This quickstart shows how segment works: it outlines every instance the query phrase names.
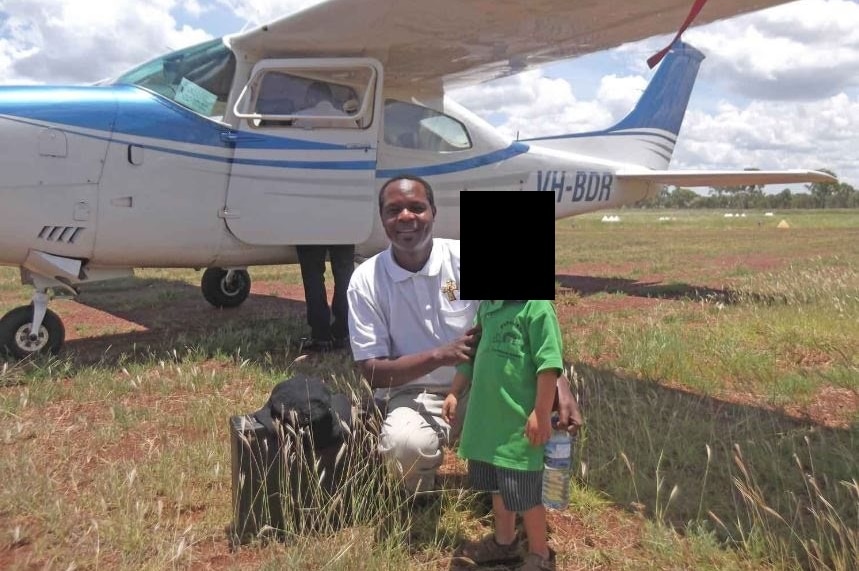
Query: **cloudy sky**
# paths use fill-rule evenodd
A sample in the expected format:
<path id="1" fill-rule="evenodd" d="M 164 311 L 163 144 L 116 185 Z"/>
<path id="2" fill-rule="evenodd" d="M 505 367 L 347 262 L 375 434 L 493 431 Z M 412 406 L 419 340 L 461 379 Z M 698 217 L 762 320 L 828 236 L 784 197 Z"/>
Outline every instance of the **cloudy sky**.
<path id="1" fill-rule="evenodd" d="M 769 169 L 828 168 L 859 189 L 859 0 L 802 0 L 768 10 L 685 31 L 684 39 L 706 54 L 670 168 Z M 87 83 L 110 77 L 153 56 L 266 21 L 315 2 L 302 0 L 11 0 L 0 0 L 0 84 Z M 452 93 L 456 100 L 483 116 L 507 135 L 525 137 L 606 128 L 623 117 L 632 107 L 651 76 L 645 60 L 671 40 L 663 36 Z"/>

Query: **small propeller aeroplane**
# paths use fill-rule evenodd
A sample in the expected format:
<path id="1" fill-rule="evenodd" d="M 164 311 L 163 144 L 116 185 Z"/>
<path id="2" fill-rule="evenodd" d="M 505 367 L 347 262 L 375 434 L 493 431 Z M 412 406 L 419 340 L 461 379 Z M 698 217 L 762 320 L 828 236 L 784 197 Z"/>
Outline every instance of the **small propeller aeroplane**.
<path id="1" fill-rule="evenodd" d="M 0 264 L 20 267 L 22 282 L 35 288 L 31 304 L 11 310 L 0 321 L 0 345 L 19 358 L 38 352 L 58 352 L 64 340 L 64 324 L 47 306 L 52 296 L 75 296 L 82 285 L 132 274 L 139 267 L 205 268 L 201 282 L 204 298 L 217 307 L 239 306 L 250 293 L 249 266 L 296 263 L 295 243 L 355 243 L 359 255 L 369 256 L 388 246 L 377 212 L 377 187 L 394 174 L 409 173 L 427 178 L 437 193 L 436 236 L 459 237 L 459 193 L 464 190 L 542 191 L 556 194 L 556 219 L 637 202 L 657 193 L 663 185 L 705 186 L 825 181 L 833 178 L 818 171 L 667 171 L 703 54 L 676 38 L 635 108 L 619 123 L 602 131 L 511 141 L 445 95 L 450 89 L 503 77 L 552 61 L 574 57 L 676 30 L 689 8 L 689 0 L 587 2 L 580 0 L 330 0 L 263 26 L 162 55 L 109 80 L 88 86 L 5 86 L 0 89 L 0 166 Z M 702 23 L 780 4 L 779 0 L 721 0 L 706 7 L 698 0 L 692 10 Z"/>

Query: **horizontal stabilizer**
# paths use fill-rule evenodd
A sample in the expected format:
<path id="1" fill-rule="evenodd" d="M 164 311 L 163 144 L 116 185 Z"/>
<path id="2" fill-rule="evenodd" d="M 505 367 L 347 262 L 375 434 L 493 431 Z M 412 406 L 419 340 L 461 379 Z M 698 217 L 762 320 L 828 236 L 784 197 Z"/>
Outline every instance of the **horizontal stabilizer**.
<path id="1" fill-rule="evenodd" d="M 822 171 L 800 170 L 766 171 L 757 170 L 719 171 L 697 170 L 671 170 L 625 171 L 621 170 L 616 173 L 616 178 L 621 181 L 649 182 L 653 183 L 686 187 L 698 187 L 703 186 L 716 187 L 752 185 L 783 184 L 824 182 L 838 182 L 836 178 Z"/>

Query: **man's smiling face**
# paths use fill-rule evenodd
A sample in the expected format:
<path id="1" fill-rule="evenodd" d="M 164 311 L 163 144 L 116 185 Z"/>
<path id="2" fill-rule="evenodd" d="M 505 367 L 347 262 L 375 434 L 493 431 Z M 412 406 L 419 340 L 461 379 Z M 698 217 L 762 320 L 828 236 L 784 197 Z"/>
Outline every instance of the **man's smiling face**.
<path id="1" fill-rule="evenodd" d="M 381 203 L 381 219 L 387 235 L 395 252 L 413 255 L 431 248 L 434 213 L 423 184 L 418 181 L 407 179 L 399 179 L 388 184 L 383 191 Z"/>

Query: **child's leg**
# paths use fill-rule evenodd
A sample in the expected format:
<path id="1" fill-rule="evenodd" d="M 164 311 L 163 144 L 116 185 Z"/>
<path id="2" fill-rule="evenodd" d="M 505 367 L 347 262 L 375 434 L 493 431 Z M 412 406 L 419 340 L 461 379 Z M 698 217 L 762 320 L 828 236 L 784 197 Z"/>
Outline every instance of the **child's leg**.
<path id="1" fill-rule="evenodd" d="M 515 538 L 515 532 L 516 512 L 511 511 L 506 508 L 500 493 L 492 493 L 493 510 L 495 519 L 495 536 L 496 542 L 502 545 L 507 545 L 512 543 Z"/>
<path id="2" fill-rule="evenodd" d="M 482 565 L 486 564 L 505 563 L 520 560 L 519 543 L 515 533 L 515 521 L 516 513 L 508 510 L 502 499 L 498 486 L 496 468 L 490 464 L 469 459 L 468 468 L 470 485 L 474 490 L 487 492 L 491 494 L 493 505 L 493 514 L 495 518 L 495 531 L 486 535 L 478 541 L 468 543 L 459 550 L 459 556 L 469 560 L 470 564 Z"/>
<path id="3" fill-rule="evenodd" d="M 541 504 L 530 509 L 523 513 L 523 523 L 528 540 L 529 552 L 534 553 L 545 559 L 549 559 L 549 551 L 547 541 L 547 535 L 546 512 L 545 507 Z"/>
<path id="4" fill-rule="evenodd" d="M 499 486 L 504 508 L 512 510 L 515 518 L 515 511 L 522 514 L 525 532 L 528 539 L 529 551 L 538 555 L 543 559 L 549 559 L 550 553 L 547 542 L 547 533 L 546 512 L 542 502 L 542 471 L 522 471 L 498 468 Z"/>

